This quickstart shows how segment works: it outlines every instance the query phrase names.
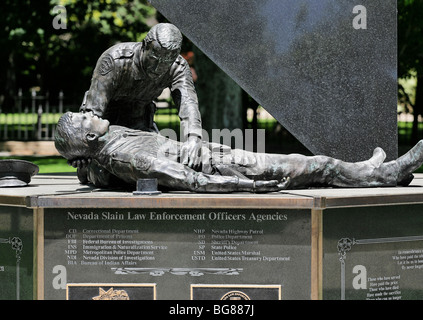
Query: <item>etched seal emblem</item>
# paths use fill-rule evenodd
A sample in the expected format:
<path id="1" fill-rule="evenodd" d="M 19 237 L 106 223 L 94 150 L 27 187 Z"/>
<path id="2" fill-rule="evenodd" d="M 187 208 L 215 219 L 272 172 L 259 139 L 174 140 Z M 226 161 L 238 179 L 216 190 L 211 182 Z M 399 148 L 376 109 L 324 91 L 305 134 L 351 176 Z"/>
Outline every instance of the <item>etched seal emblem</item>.
<path id="1" fill-rule="evenodd" d="M 243 292 L 239 291 L 231 291 L 222 296 L 221 300 L 251 300 L 249 296 Z"/>

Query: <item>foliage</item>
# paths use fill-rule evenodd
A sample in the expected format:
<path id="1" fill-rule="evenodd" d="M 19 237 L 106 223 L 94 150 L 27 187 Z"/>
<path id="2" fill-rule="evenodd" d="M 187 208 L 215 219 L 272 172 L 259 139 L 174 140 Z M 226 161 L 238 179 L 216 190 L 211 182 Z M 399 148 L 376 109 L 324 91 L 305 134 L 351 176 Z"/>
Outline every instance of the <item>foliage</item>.
<path id="1" fill-rule="evenodd" d="M 80 0 L 2 0 L 0 7 L 0 45 L 2 49 L 0 53 L 0 65 L 3 71 L 0 76 L 0 106 L 3 102 L 3 110 L 10 106 L 10 97 L 16 94 L 18 88 L 23 88 L 25 94 L 32 87 L 40 87 L 42 91 L 49 91 L 52 96 L 57 96 L 58 91 L 63 89 L 66 96 L 74 95 L 76 102 L 80 103 L 84 93 L 88 88 L 93 68 L 98 58 L 104 50 L 117 42 L 132 41 L 138 41 L 144 37 L 149 28 L 150 19 L 155 17 L 155 9 L 144 0 L 100 0 L 96 1 Z M 66 29 L 55 29 L 52 22 L 60 12 L 52 9 L 57 5 L 63 5 L 66 10 Z"/>
<path id="2" fill-rule="evenodd" d="M 423 74 L 423 1 L 419 0 L 398 0 L 398 53 L 399 67 L 398 74 L 399 78 L 409 77 L 413 76 L 413 70 L 419 74 Z"/>
<path id="3" fill-rule="evenodd" d="M 420 0 L 398 0 L 398 77 L 400 78 L 399 85 L 399 98 L 404 104 L 412 107 L 413 109 L 415 102 L 415 92 L 410 92 L 410 88 L 408 91 L 405 85 L 406 81 L 411 79 L 415 81 L 415 79 L 423 74 L 423 2 Z M 412 89 L 416 90 L 416 86 Z M 405 79 L 405 81 L 400 79 Z"/>
<path id="4" fill-rule="evenodd" d="M 416 81 L 414 92 L 409 91 L 400 80 L 398 84 L 399 102 L 404 105 L 403 111 L 411 110 L 414 116 L 412 131 L 410 143 L 414 144 L 422 137 L 418 125 L 418 115 L 423 114 L 423 31 L 423 0 L 398 0 L 398 78 L 410 79 L 414 77 Z"/>

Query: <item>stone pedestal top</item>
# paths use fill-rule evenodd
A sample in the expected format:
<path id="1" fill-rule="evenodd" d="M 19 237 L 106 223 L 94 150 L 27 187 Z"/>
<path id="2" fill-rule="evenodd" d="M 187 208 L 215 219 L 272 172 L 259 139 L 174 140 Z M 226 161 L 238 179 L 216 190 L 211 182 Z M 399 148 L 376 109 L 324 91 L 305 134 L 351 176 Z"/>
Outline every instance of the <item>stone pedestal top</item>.
<path id="1" fill-rule="evenodd" d="M 331 188 L 288 190 L 280 192 L 261 194 L 241 193 L 219 194 L 211 194 L 184 192 L 164 192 L 158 195 L 133 195 L 132 190 L 109 190 L 99 189 L 86 185 L 81 185 L 74 174 L 35 175 L 28 187 L 15 188 L 0 188 L 0 204 L 21 206 L 31 208 L 166 208 L 282 208 L 319 209 L 354 206 L 383 205 L 410 203 L 423 203 L 423 174 L 416 174 L 414 179 L 410 186 L 406 187 L 382 188 L 362 188 L 340 189 Z"/>

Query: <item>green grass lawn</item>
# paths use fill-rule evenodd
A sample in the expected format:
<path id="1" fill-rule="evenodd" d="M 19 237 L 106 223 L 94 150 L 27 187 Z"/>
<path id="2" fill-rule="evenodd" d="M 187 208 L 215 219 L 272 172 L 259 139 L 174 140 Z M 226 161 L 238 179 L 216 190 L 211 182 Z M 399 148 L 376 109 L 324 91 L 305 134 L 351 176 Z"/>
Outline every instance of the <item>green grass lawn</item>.
<path id="1" fill-rule="evenodd" d="M 71 172 L 76 172 L 76 169 L 68 165 L 66 160 L 62 157 L 56 156 L 42 157 L 38 157 L 25 156 L 21 157 L 0 157 L 0 160 L 5 159 L 16 159 L 25 160 L 33 163 L 39 166 L 39 173 L 42 174 L 48 173 Z"/>

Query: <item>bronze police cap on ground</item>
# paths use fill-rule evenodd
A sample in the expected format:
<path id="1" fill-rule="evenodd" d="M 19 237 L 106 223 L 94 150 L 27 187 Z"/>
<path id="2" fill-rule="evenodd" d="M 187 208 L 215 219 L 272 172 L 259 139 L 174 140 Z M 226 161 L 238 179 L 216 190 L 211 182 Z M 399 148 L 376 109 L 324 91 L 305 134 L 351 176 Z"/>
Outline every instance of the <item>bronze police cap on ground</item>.
<path id="1" fill-rule="evenodd" d="M 0 187 L 20 187 L 27 186 L 30 182 L 32 177 L 39 172 L 39 167 L 31 162 L 23 160 L 11 159 L 4 160 L 0 160 Z"/>

